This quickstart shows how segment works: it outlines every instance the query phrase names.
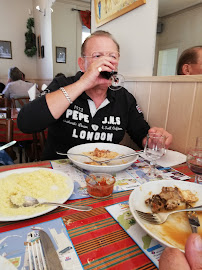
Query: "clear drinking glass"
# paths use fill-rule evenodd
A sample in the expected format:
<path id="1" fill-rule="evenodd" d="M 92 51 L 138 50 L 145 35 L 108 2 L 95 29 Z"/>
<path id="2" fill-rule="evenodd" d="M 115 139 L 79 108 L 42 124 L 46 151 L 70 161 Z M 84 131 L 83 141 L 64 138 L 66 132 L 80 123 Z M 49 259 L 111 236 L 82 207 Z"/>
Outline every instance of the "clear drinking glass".
<path id="1" fill-rule="evenodd" d="M 100 74 L 103 77 L 111 81 L 110 82 L 109 88 L 114 91 L 121 89 L 124 85 L 124 83 L 125 79 L 124 79 L 123 75 L 117 73 L 119 72 L 115 71 L 109 72 L 105 71 L 101 71 Z"/>
<path id="2" fill-rule="evenodd" d="M 196 148 L 198 149 L 202 149 L 202 137 L 197 137 L 196 140 Z"/>
<path id="3" fill-rule="evenodd" d="M 190 170 L 194 173 L 195 173 L 195 183 L 202 184 L 202 148 L 192 148 L 194 149 L 190 149 L 187 155 L 187 164 Z"/>
<path id="4" fill-rule="evenodd" d="M 156 163 L 157 159 L 161 158 L 165 153 L 165 143 L 166 137 L 155 133 L 152 133 L 147 135 L 147 140 L 145 145 L 144 152 L 150 162 L 150 170 L 148 174 L 153 177 L 155 177 L 157 176 Z"/>

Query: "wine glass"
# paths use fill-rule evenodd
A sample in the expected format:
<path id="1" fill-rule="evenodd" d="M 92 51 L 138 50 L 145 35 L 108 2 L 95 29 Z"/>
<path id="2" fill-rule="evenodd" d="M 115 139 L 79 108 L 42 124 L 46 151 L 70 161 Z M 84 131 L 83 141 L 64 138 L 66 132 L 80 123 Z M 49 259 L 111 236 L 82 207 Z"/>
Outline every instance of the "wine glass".
<path id="1" fill-rule="evenodd" d="M 124 85 L 124 83 L 125 79 L 124 79 L 123 75 L 120 74 L 119 75 L 117 71 L 113 71 L 109 72 L 105 71 L 101 71 L 100 74 L 103 78 L 110 80 L 110 83 L 109 88 L 114 91 L 121 89 Z"/>
<path id="2" fill-rule="evenodd" d="M 156 169 L 156 163 L 157 159 L 161 158 L 165 153 L 165 143 L 166 137 L 159 134 L 153 133 L 151 133 L 147 135 L 147 140 L 144 148 L 144 152 L 150 162 L 150 168 L 149 175 L 153 177 L 155 177 L 157 176 Z"/>
<path id="3" fill-rule="evenodd" d="M 196 148 L 198 149 L 202 149 L 202 137 L 197 137 L 196 140 Z"/>
<path id="4" fill-rule="evenodd" d="M 190 170 L 194 173 L 195 173 L 195 183 L 202 184 L 202 148 L 194 148 L 190 149 L 187 155 L 187 164 Z"/>

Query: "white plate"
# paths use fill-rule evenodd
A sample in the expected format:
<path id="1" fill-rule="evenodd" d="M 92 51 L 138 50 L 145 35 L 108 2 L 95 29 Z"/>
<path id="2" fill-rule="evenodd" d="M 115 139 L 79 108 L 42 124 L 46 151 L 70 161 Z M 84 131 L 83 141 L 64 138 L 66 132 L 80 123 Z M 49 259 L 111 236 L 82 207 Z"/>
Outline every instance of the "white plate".
<path id="1" fill-rule="evenodd" d="M 134 156 L 122 159 L 123 160 L 113 161 L 113 165 L 102 166 L 92 165 L 84 163 L 84 162 L 88 162 L 90 161 L 88 158 L 80 156 L 75 156 L 68 154 L 68 153 L 72 153 L 81 154 L 84 152 L 94 151 L 96 147 L 100 150 L 108 150 L 116 152 L 121 155 L 133 153 L 137 153 L 134 150 L 128 147 L 122 145 L 106 143 L 90 143 L 88 144 L 84 144 L 76 146 L 70 149 L 67 153 L 67 154 L 68 158 L 76 165 L 83 169 L 94 172 L 114 173 L 115 172 L 121 171 L 127 168 L 134 162 L 137 160 L 138 156 Z"/>
<path id="2" fill-rule="evenodd" d="M 145 204 L 145 200 L 153 195 L 161 192 L 162 187 L 174 187 L 176 186 L 182 190 L 189 190 L 195 194 L 200 199 L 196 202 L 195 206 L 202 205 L 202 186 L 194 183 L 174 180 L 160 180 L 146 183 L 134 189 L 129 198 L 129 204 L 131 212 L 135 219 L 138 223 L 150 236 L 154 238 L 158 241 L 164 246 L 175 247 L 181 249 L 183 252 L 186 240 L 191 233 L 190 225 L 189 225 L 186 213 L 178 213 L 170 215 L 167 220 L 164 224 L 158 225 L 151 224 L 147 222 L 139 217 L 135 210 L 136 209 L 146 212 L 151 212 L 151 208 Z M 198 217 L 202 226 L 202 212 L 198 213 Z M 202 227 L 198 227 L 198 233 L 201 234 L 202 232 Z"/>
<path id="3" fill-rule="evenodd" d="M 73 191 L 74 187 L 74 183 L 73 180 L 68 177 L 67 174 L 63 173 L 63 172 L 51 169 L 39 167 L 34 167 L 36 168 L 27 168 L 12 170 L 0 173 L 0 182 L 2 177 L 3 178 L 4 178 L 12 174 L 17 173 L 27 173 L 39 170 L 44 170 L 52 172 L 56 174 L 59 174 L 65 177 L 66 177 L 66 183 L 70 191 L 69 192 L 67 196 L 56 201 L 54 202 L 62 203 L 66 202 L 71 195 Z M 56 206 L 50 206 L 44 211 L 39 212 L 32 215 L 25 215 L 9 216 L 1 215 L 1 211 L 0 214 L 0 221 L 14 221 L 28 219 L 36 217 L 47 213 L 58 207 Z"/>

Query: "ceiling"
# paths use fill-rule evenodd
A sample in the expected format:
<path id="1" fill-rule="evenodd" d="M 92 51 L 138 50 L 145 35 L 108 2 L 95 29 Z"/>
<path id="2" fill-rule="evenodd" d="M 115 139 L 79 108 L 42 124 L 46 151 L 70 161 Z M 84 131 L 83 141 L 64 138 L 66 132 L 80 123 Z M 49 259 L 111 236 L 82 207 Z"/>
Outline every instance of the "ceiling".
<path id="1" fill-rule="evenodd" d="M 165 16 L 181 10 L 192 6 L 197 4 L 202 3 L 202 0 L 159 0 L 159 17 Z M 55 0 L 58 2 L 68 3 L 69 2 L 78 2 L 91 3 L 91 0 Z M 148 0 L 147 0 L 145 1 L 150 1 Z"/>
<path id="2" fill-rule="evenodd" d="M 202 3 L 202 0 L 159 0 L 159 17 L 165 16 L 181 10 L 192 6 L 197 4 Z"/>

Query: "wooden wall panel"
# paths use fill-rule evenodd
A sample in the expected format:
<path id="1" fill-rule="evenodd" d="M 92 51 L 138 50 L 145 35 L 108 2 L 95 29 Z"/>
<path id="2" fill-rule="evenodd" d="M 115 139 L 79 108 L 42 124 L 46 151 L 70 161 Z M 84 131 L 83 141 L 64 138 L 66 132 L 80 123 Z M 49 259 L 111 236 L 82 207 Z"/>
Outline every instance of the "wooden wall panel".
<path id="1" fill-rule="evenodd" d="M 193 94 L 195 87 L 195 83 L 173 83 L 171 92 L 169 108 L 168 116 L 168 120 L 166 129 L 172 134 L 173 134 L 173 142 L 171 148 L 175 150 L 177 150 L 183 153 L 187 152 L 186 151 L 186 147 L 188 139 L 191 119 L 194 102 L 194 98 Z"/>
<path id="2" fill-rule="evenodd" d="M 151 86 L 151 82 L 138 82 L 136 86 L 135 93 L 134 93 L 136 100 L 144 114 L 145 120 L 148 121 L 148 108 L 150 96 Z"/>
<path id="3" fill-rule="evenodd" d="M 196 146 L 195 145 L 197 135 L 198 136 L 202 136 L 202 83 L 197 83 L 196 86 L 196 93 L 194 101 L 193 111 L 190 126 L 190 130 L 189 139 L 187 145 L 187 149 L 185 150 L 188 150 L 188 148 Z"/>
<path id="4" fill-rule="evenodd" d="M 152 128 L 154 126 L 166 128 L 168 111 L 169 103 L 171 88 L 172 83 L 167 83 L 163 82 L 157 83 L 158 82 L 153 82 L 151 86 L 151 92 L 148 117 L 148 122 Z"/>

